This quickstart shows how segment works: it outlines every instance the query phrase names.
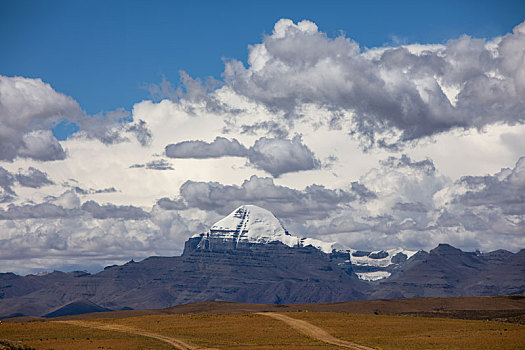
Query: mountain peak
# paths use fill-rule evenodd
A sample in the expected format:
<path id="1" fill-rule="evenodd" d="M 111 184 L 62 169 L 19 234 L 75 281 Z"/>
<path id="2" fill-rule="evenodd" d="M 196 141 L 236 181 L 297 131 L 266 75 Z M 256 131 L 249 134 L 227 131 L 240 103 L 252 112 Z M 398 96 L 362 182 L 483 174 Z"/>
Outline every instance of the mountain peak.
<path id="1" fill-rule="evenodd" d="M 303 238 L 291 235 L 271 212 L 263 208 L 253 205 L 242 205 L 233 211 L 228 215 L 214 224 L 207 233 L 193 236 L 191 240 L 187 242 L 185 250 L 191 251 L 196 248 L 208 250 L 228 250 L 233 249 L 250 244 L 265 244 L 273 242 L 280 242 L 290 247 L 306 246 L 310 245 L 326 253 L 330 253 L 335 249 L 341 249 L 343 247 L 333 242 L 326 242 L 312 238 Z"/>
<path id="2" fill-rule="evenodd" d="M 444 243 L 440 243 L 438 246 L 430 251 L 431 254 L 448 255 L 459 255 L 463 253 L 460 249 L 456 248 L 449 244 Z"/>
<path id="3" fill-rule="evenodd" d="M 268 243 L 274 241 L 280 241 L 288 245 L 293 245 L 297 244 L 297 238 L 289 234 L 279 221 L 270 211 L 254 205 L 242 205 L 233 211 L 228 215 L 214 224 L 210 229 L 209 236 L 213 238 L 232 239 L 237 242 L 243 241 L 247 241 L 251 243 Z"/>

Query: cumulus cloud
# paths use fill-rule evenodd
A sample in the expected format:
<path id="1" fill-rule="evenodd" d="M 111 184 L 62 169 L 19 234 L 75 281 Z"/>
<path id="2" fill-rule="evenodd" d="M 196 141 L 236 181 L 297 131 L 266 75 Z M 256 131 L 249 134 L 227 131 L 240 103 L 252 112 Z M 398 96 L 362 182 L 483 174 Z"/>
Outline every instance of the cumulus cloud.
<path id="1" fill-rule="evenodd" d="M 34 204 L 34 203 L 18 205 L 14 204 L 9 204 L 6 209 L 0 209 L 0 220 L 38 219 L 61 218 L 84 217 L 84 218 L 107 219 L 112 218 L 116 219 L 139 220 L 148 218 L 149 214 L 142 209 L 134 206 L 125 206 L 110 204 L 101 205 L 93 200 L 87 201 L 80 205 L 80 200 L 74 191 L 67 191 L 57 197 L 48 196 L 43 202 Z"/>
<path id="2" fill-rule="evenodd" d="M 355 181 L 351 183 L 351 189 L 354 193 L 358 195 L 359 198 L 361 203 L 364 203 L 372 199 L 376 199 L 377 197 L 376 193 L 375 193 L 369 189 L 363 184 L 360 183 L 356 181 Z"/>
<path id="3" fill-rule="evenodd" d="M 102 261 L 179 254 L 187 237 L 208 229 L 210 224 L 240 205 L 252 203 L 272 211 L 294 233 L 334 241 L 359 249 L 407 248 L 429 249 L 444 241 L 465 249 L 518 249 L 525 245 L 524 227 L 523 157 L 513 168 L 483 176 L 467 176 L 455 182 L 438 171 L 469 158 L 473 164 L 486 159 L 483 148 L 497 155 L 505 147 L 513 149 L 504 157 L 470 173 L 480 175 L 521 155 L 523 124 L 511 131 L 511 126 L 524 123 L 524 23 L 510 34 L 490 40 L 461 37 L 441 45 L 413 45 L 364 49 L 347 37 L 329 38 L 313 22 L 281 20 L 262 42 L 251 47 L 247 67 L 235 60 L 227 61 L 222 83 L 194 79 L 181 72 L 181 88 L 173 88 L 165 79 L 154 93 L 170 99 L 159 102 L 144 101 L 134 106 L 132 115 L 124 109 L 87 116 L 73 99 L 57 92 L 39 79 L 0 77 L 0 161 L 21 162 L 0 169 L 0 260 L 25 260 L 39 267 L 44 259 L 80 258 L 81 264 L 98 259 Z M 452 160 L 448 159 L 452 146 L 440 144 L 461 132 L 438 135 L 429 156 L 436 160 L 419 156 L 430 149 L 407 150 L 411 157 L 387 152 L 454 129 L 477 129 L 482 132 L 488 126 L 488 131 L 457 144 L 471 147 Z M 79 126 L 79 131 L 65 141 L 57 141 L 49 130 L 64 119 Z M 385 147 L 364 156 L 348 133 L 361 140 L 364 147 Z M 199 169 L 189 159 L 216 159 L 223 157 L 239 157 L 199 163 Z M 253 176 L 254 168 L 265 172 L 277 179 Z M 129 170 L 133 168 L 170 170 L 176 167 L 178 172 Z M 152 152 L 159 152 L 165 146 L 165 157 L 151 157 Z M 64 160 L 45 164 L 40 168 L 34 161 Z M 56 196 L 56 187 L 61 186 L 70 190 Z M 462 166 L 453 176 L 468 174 Z M 85 168 L 96 157 L 98 166 Z"/>
<path id="4" fill-rule="evenodd" d="M 131 219 L 135 220 L 139 219 L 143 219 L 148 217 L 148 213 L 140 208 L 132 206 L 118 206 L 113 204 L 109 204 L 101 205 L 94 201 L 87 201 L 82 205 L 81 209 L 86 212 L 90 213 L 93 218 L 100 219 L 114 218 Z"/>
<path id="5" fill-rule="evenodd" d="M 503 169 L 498 173 L 494 175 L 480 176 L 469 176 L 461 178 L 459 183 L 464 186 L 468 190 L 463 194 L 460 195 L 454 200 L 464 205 L 471 207 L 487 206 L 500 208 L 505 215 L 525 215 L 525 157 L 521 157 L 517 162 L 513 169 Z"/>
<path id="6" fill-rule="evenodd" d="M 372 169 L 360 178 L 360 183 L 352 183 L 352 188 L 359 193 L 363 193 L 367 200 L 337 213 L 322 221 L 312 221 L 304 224 L 306 232 L 315 235 L 335 235 L 340 242 L 347 245 L 367 249 L 372 249 L 379 244 L 385 247 L 393 248 L 399 246 L 413 248 L 419 244 L 420 247 L 431 248 L 433 244 L 438 244 L 433 239 L 431 229 L 437 209 L 434 204 L 434 195 L 445 187 L 451 184 L 450 180 L 439 173 L 430 159 L 416 161 L 405 155 L 398 157 L 391 157 L 379 162 L 379 167 Z"/>
<path id="7" fill-rule="evenodd" d="M 71 188 L 78 194 L 84 195 L 93 194 L 109 193 L 113 193 L 118 192 L 116 188 L 115 187 L 111 187 L 102 189 L 95 189 L 91 188 L 89 189 L 85 189 L 79 186 L 72 186 Z"/>
<path id="8" fill-rule="evenodd" d="M 1 188 L 0 197 L 0 203 L 8 202 L 12 200 L 16 194 L 15 193 L 12 188 L 15 181 L 15 177 L 9 171 L 2 167 L 0 167 L 0 190 Z"/>
<path id="9" fill-rule="evenodd" d="M 84 115 L 80 118 L 75 119 L 75 123 L 79 125 L 80 129 L 74 136 L 78 138 L 83 137 L 97 139 L 106 145 L 110 145 L 130 141 L 130 137 L 135 138 L 141 146 L 149 146 L 153 136 L 146 122 L 142 120 L 133 121 L 129 112 L 122 108 L 113 111 L 103 112 L 92 116 Z"/>
<path id="10" fill-rule="evenodd" d="M 77 180 L 73 179 L 69 179 L 61 183 L 62 187 L 69 190 L 64 193 L 70 193 L 76 196 L 76 194 L 81 195 L 103 194 L 106 193 L 114 193 L 121 192 L 116 188 L 112 186 L 104 188 L 87 188 L 83 187 Z M 54 198 L 52 195 L 47 198 Z"/>
<path id="11" fill-rule="evenodd" d="M 45 203 L 50 203 L 61 207 L 65 209 L 80 209 L 81 202 L 75 191 L 69 190 L 58 196 L 49 196 L 45 198 Z"/>
<path id="12" fill-rule="evenodd" d="M 493 175 L 464 177 L 454 183 L 441 175 L 431 159 L 414 160 L 405 155 L 386 159 L 357 182 L 351 182 L 343 189 L 329 189 L 319 185 L 312 185 L 300 190 L 275 184 L 273 179 L 254 176 L 239 185 L 225 185 L 215 182 L 202 182 L 188 181 L 181 186 L 179 195 L 176 199 L 160 198 L 149 212 L 137 207 L 98 203 L 94 201 L 82 202 L 73 189 L 57 197 L 49 197 L 41 203 L 16 205 L 12 203 L 0 212 L 0 260 L 33 259 L 37 266 L 40 258 L 58 258 L 73 255 L 81 264 L 94 259 L 117 262 L 121 259 L 129 260 L 130 255 L 136 258 L 162 254 L 177 255 L 180 251 L 183 243 L 190 235 L 204 231 L 216 220 L 242 204 L 251 203 L 268 209 L 281 219 L 289 230 L 296 234 L 336 241 L 347 246 L 362 249 L 379 249 L 397 247 L 413 249 L 431 249 L 441 242 L 447 242 L 465 249 L 478 249 L 487 250 L 499 248 L 514 249 L 525 243 L 523 232 L 525 225 L 523 203 L 525 157 L 519 159 L 513 169 L 504 169 Z M 12 186 L 17 182 L 7 175 L 4 186 Z"/>
<path id="13" fill-rule="evenodd" d="M 17 183 L 23 187 L 40 188 L 40 187 L 53 184 L 53 182 L 48 178 L 47 174 L 33 167 L 29 167 L 26 171 L 19 169 L 18 173 L 14 174 L 2 167 L 0 167 L 0 203 L 12 201 L 16 196 L 16 194 L 12 187 Z"/>
<path id="14" fill-rule="evenodd" d="M 226 85 L 238 94 L 258 103 L 288 119 L 298 118 L 304 104 L 314 104 L 330 110 L 347 112 L 347 131 L 358 136 L 369 146 L 375 145 L 394 149 L 409 142 L 457 128 L 482 128 L 487 125 L 497 123 L 517 124 L 525 122 L 525 62 L 521 59 L 525 51 L 525 23 L 519 25 L 509 34 L 490 41 L 463 36 L 441 45 L 398 46 L 363 51 L 356 42 L 342 35 L 331 39 L 313 23 L 305 20 L 296 24 L 285 18 L 276 23 L 272 34 L 265 36 L 262 43 L 250 47 L 248 67 L 238 60 L 227 61 L 223 75 Z"/>
<path id="15" fill-rule="evenodd" d="M 0 261 L 11 271 L 22 273 L 36 272 L 48 269 L 63 268 L 65 258 L 69 263 L 84 268 L 89 266 L 94 271 L 100 270 L 106 265 L 125 262 L 131 258 L 140 259 L 155 255 L 171 256 L 180 254 L 185 240 L 194 233 L 201 232 L 206 228 L 200 220 L 185 219 L 176 212 L 163 210 L 156 205 L 147 213 L 138 208 L 127 206 L 118 206 L 111 204 L 101 205 L 95 202 L 87 202 L 81 205 L 78 196 L 71 190 L 58 197 L 51 197 L 42 203 L 18 206 L 12 205 L 6 210 L 0 210 Z"/>
<path id="16" fill-rule="evenodd" d="M 30 158 L 41 161 L 45 161 L 62 160 L 66 158 L 66 153 L 63 149 L 50 130 L 35 130 L 23 135 L 22 139 L 23 143 L 18 152 L 18 156 L 23 157 Z"/>
<path id="17" fill-rule="evenodd" d="M 181 198 L 173 200 L 166 197 L 163 197 L 157 201 L 157 205 L 161 208 L 165 210 L 182 210 L 187 209 L 187 205 L 184 200 L 181 199 Z"/>
<path id="18" fill-rule="evenodd" d="M 56 91 L 48 84 L 39 79 L 35 79 L 20 77 L 8 77 L 0 75 L 0 160 L 11 161 L 18 157 L 44 161 L 62 160 L 66 158 L 66 153 L 58 141 L 51 132 L 51 128 L 66 120 L 79 126 L 80 130 L 76 135 L 97 139 L 106 144 L 112 144 L 129 140 L 128 135 L 134 136 L 142 146 L 150 145 L 152 134 L 144 121 L 140 120 L 134 122 L 129 117 L 129 113 L 123 109 L 89 116 L 83 111 L 74 99 Z"/>
<path id="19" fill-rule="evenodd" d="M 380 164 L 386 167 L 394 169 L 410 168 L 412 169 L 419 170 L 429 175 L 435 174 L 436 169 L 432 160 L 427 159 L 420 161 L 413 161 L 405 153 L 400 157 L 390 157 L 383 161 L 380 161 Z"/>
<path id="20" fill-rule="evenodd" d="M 256 141 L 253 147 L 251 147 L 248 156 L 249 161 L 257 168 L 264 170 L 273 176 L 278 177 L 282 174 L 287 173 L 320 168 L 320 161 L 316 158 L 314 154 L 307 146 L 303 144 L 300 137 L 296 136 L 291 140 L 261 138 Z"/>
<path id="21" fill-rule="evenodd" d="M 154 100 L 168 99 L 175 102 L 179 103 L 185 110 L 191 114 L 195 114 L 196 110 L 196 106 L 202 106 L 207 111 L 213 113 L 224 113 L 237 114 L 243 111 L 237 108 L 232 108 L 221 101 L 213 92 L 224 84 L 210 76 L 204 83 L 200 78 L 193 78 L 184 71 L 180 71 L 180 85 L 176 88 L 163 76 L 160 84 L 151 84 L 147 87 Z"/>
<path id="22" fill-rule="evenodd" d="M 153 170 L 174 170 L 174 169 L 170 163 L 163 159 L 159 160 L 156 160 L 149 162 L 145 164 L 134 164 L 129 167 L 131 168 L 143 168 Z"/>
<path id="23" fill-rule="evenodd" d="M 286 139 L 270 138 L 263 137 L 257 140 L 253 146 L 248 149 L 235 139 L 229 140 L 223 137 L 217 137 L 213 142 L 209 143 L 200 140 L 186 141 L 166 146 L 165 152 L 168 157 L 175 158 L 196 158 L 200 159 L 211 158 L 218 158 L 227 156 L 242 157 L 246 157 L 253 167 L 266 171 L 276 178 L 285 173 L 316 169 L 321 168 L 321 163 L 307 146 L 303 144 L 300 136 L 297 136 L 290 140 Z"/>
<path id="24" fill-rule="evenodd" d="M 419 212 L 424 213 L 428 211 L 428 210 L 425 206 L 425 205 L 420 202 L 398 202 L 391 208 L 394 210 L 409 212 Z"/>
<path id="25" fill-rule="evenodd" d="M 42 161 L 64 159 L 65 153 L 61 146 L 48 129 L 65 118 L 75 118 L 82 114 L 80 107 L 72 98 L 57 92 L 48 84 L 39 79 L 32 79 L 20 77 L 12 77 L 0 76 L 0 160 L 12 161 L 15 157 L 24 157 Z"/>
<path id="26" fill-rule="evenodd" d="M 67 209 L 53 203 L 45 202 L 46 203 L 17 205 L 11 204 L 8 206 L 7 210 L 0 209 L 0 220 L 12 220 L 34 218 L 59 218 L 76 216 L 80 214 L 78 211 Z"/>
<path id="27" fill-rule="evenodd" d="M 214 141 L 210 143 L 198 140 L 185 141 L 175 144 L 168 144 L 165 149 L 166 156 L 173 158 L 195 158 L 199 159 L 212 158 L 218 158 L 228 156 L 241 157 L 245 157 L 249 151 L 235 139 L 229 140 L 223 137 L 216 137 Z"/>
<path id="28" fill-rule="evenodd" d="M 379 249 L 401 247 L 412 249 L 430 249 L 443 242 L 447 242 L 465 249 L 477 249 L 488 250 L 502 248 L 514 250 L 525 243 L 523 232 L 524 223 L 521 175 L 521 158 L 514 169 L 505 169 L 500 173 L 490 176 L 490 182 L 484 177 L 473 179 L 464 178 L 455 182 L 440 173 L 431 159 L 413 159 L 404 154 L 398 157 L 388 157 L 362 177 L 359 182 L 351 182 L 343 189 L 334 190 L 316 185 L 309 186 L 301 190 L 275 184 L 273 179 L 253 176 L 240 185 L 226 185 L 216 182 L 202 182 L 188 181 L 181 186 L 179 197 L 173 200 L 165 197 L 157 203 L 159 207 L 175 211 L 195 208 L 205 211 L 214 211 L 223 216 L 240 205 L 250 203 L 266 208 L 282 220 L 291 232 L 325 240 L 334 240 L 344 245 L 360 249 Z M 494 197 L 501 190 L 501 197 Z"/>
<path id="29" fill-rule="evenodd" d="M 461 225 L 464 219 L 471 226 L 479 230 L 504 233 L 519 233 L 523 234 L 525 226 L 525 157 L 521 157 L 512 169 L 506 168 L 493 175 L 479 176 L 466 176 L 457 181 L 454 185 L 444 189 L 436 196 L 436 201 L 440 203 L 444 209 L 439 219 L 449 227 Z"/>
<path id="30" fill-rule="evenodd" d="M 302 224 L 309 235 L 320 236 L 327 235 L 343 244 L 366 249 L 373 249 L 379 245 L 392 248 L 398 246 L 415 249 L 431 249 L 441 242 L 446 242 L 467 249 L 493 250 L 501 248 L 515 250 L 525 245 L 525 205 L 525 190 L 524 171 L 525 157 L 520 158 L 513 169 L 504 169 L 493 175 L 464 177 L 454 182 L 440 174 L 431 159 L 416 161 L 405 155 L 399 157 L 389 157 L 361 178 L 359 182 L 373 190 L 376 197 L 359 206 L 348 207 L 322 220 L 307 221 Z"/>
<path id="31" fill-rule="evenodd" d="M 434 194 L 445 187 L 451 184 L 451 180 L 439 173 L 431 159 L 416 161 L 405 155 L 398 157 L 389 157 L 385 160 L 379 162 L 380 166 L 372 169 L 367 173 L 361 177 L 360 181 L 373 191 L 378 194 L 379 198 L 376 204 L 377 212 L 389 213 L 392 208 L 400 209 L 401 208 L 407 208 L 407 203 L 418 203 L 419 206 L 430 208 L 434 208 Z"/>
<path id="32" fill-rule="evenodd" d="M 255 122 L 257 123 L 247 124 L 241 125 L 241 134 L 256 135 L 260 132 L 264 132 L 266 134 L 271 135 L 277 138 L 282 139 L 287 138 L 289 134 L 289 130 L 287 130 L 286 126 L 281 123 L 275 121 L 271 121 L 265 120 L 267 121 Z"/>
<path id="33" fill-rule="evenodd" d="M 203 210 L 212 210 L 224 215 L 241 205 L 249 203 L 263 207 L 278 214 L 280 218 L 323 218 L 358 199 L 358 194 L 350 190 L 332 190 L 319 185 L 311 185 L 302 190 L 298 190 L 283 186 L 276 185 L 271 178 L 261 178 L 254 175 L 239 186 L 224 185 L 216 182 L 201 182 L 187 181 L 180 187 L 180 195 L 189 208 L 197 208 Z"/>
<path id="34" fill-rule="evenodd" d="M 16 179 L 21 186 L 33 188 L 39 188 L 48 185 L 54 184 L 54 182 L 49 179 L 47 173 L 41 171 L 33 167 L 29 167 L 27 171 L 23 171 L 23 169 L 19 169 L 19 173 L 15 175 Z"/>
<path id="35" fill-rule="evenodd" d="M 0 167 L 0 187 L 6 192 L 14 195 L 14 190 L 13 192 L 12 187 L 15 181 L 15 177 L 9 171 L 2 167 Z"/>
<path id="36" fill-rule="evenodd" d="M 138 120 L 137 122 L 132 124 L 128 125 L 126 130 L 134 134 L 137 140 L 142 146 L 146 146 L 151 144 L 152 138 L 152 133 L 150 129 L 148 127 L 146 122 L 142 120 Z"/>

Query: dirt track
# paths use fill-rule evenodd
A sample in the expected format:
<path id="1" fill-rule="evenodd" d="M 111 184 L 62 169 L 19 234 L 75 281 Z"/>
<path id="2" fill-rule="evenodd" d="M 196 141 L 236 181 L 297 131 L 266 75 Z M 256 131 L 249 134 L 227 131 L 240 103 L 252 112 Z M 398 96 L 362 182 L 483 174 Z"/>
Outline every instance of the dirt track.
<path id="1" fill-rule="evenodd" d="M 356 350 L 375 350 L 369 347 L 336 338 L 324 330 L 305 321 L 296 319 L 279 313 L 269 312 L 257 313 L 257 314 L 276 319 L 287 324 L 299 332 L 305 335 L 333 345 Z M 77 320 L 71 320 L 67 321 L 54 321 L 56 322 L 97 329 L 104 330 L 121 332 L 148 337 L 162 341 L 171 345 L 180 350 L 201 350 L 205 349 L 188 343 L 178 339 L 123 325 L 117 324 L 110 324 Z"/>
<path id="2" fill-rule="evenodd" d="M 56 322 L 65 323 L 78 326 L 93 328 L 97 329 L 115 331 L 138 335 L 139 335 L 159 340 L 167 343 L 173 346 L 178 349 L 183 350 L 197 350 L 206 349 L 193 345 L 189 344 L 181 340 L 174 338 L 154 333 L 139 329 L 116 324 L 107 324 L 94 322 L 78 321 L 54 321 Z"/>
<path id="3" fill-rule="evenodd" d="M 336 338 L 321 328 L 313 325 L 308 322 L 289 317 L 280 313 L 268 312 L 263 313 L 257 313 L 257 314 L 273 318 L 284 322 L 299 332 L 303 334 L 322 341 L 330 344 L 352 349 L 359 350 L 375 350 L 369 347 Z"/>

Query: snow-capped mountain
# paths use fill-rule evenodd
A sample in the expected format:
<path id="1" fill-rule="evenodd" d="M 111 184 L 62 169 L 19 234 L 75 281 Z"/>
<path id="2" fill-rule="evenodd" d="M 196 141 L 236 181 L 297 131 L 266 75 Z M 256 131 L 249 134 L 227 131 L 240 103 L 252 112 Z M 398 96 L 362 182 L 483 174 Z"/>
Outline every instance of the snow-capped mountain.
<path id="1" fill-rule="evenodd" d="M 233 249 L 244 246 L 247 244 L 265 244 L 273 242 L 280 242 L 290 247 L 301 247 L 310 245 L 328 254 L 335 250 L 343 250 L 344 247 L 334 242 L 327 242 L 312 238 L 303 238 L 296 236 L 290 234 L 270 211 L 254 205 L 243 205 L 236 209 L 227 216 L 214 224 L 207 233 L 194 235 L 192 238 L 200 238 L 198 248 L 215 249 L 226 246 Z"/>
<path id="2" fill-rule="evenodd" d="M 206 235 L 202 237 L 201 248 L 205 243 L 211 239 L 232 241 L 235 248 L 240 243 L 268 243 L 278 241 L 290 246 L 296 246 L 298 243 L 298 238 L 289 234 L 275 216 L 270 212 L 262 208 L 252 205 L 243 205 L 238 208 L 228 215 L 214 224 Z"/>
<path id="3" fill-rule="evenodd" d="M 291 247 L 303 247 L 312 246 L 327 254 L 347 255 L 340 264 L 352 264 L 357 275 L 361 280 L 374 281 L 389 277 L 394 269 L 398 267 L 412 257 L 417 252 L 400 249 L 395 249 L 366 252 L 348 248 L 334 242 L 327 242 L 312 238 L 304 238 L 292 235 L 288 232 L 274 215 L 269 211 L 254 205 L 243 205 L 236 209 L 227 216 L 214 224 L 207 233 L 195 235 L 191 238 L 198 241 L 196 248 L 201 249 L 219 251 L 246 247 L 251 244 L 266 244 L 274 242 L 279 242 Z"/>
<path id="4" fill-rule="evenodd" d="M 247 205 L 239 208 L 212 226 L 208 232 L 194 236 L 187 240 L 183 255 L 171 257 L 151 257 L 139 262 L 131 261 L 121 266 L 113 265 L 94 275 L 80 271 L 65 273 L 56 271 L 45 275 L 18 276 L 12 273 L 0 273 L 0 317 L 27 315 L 38 316 L 63 315 L 84 310 L 162 308 L 199 301 L 217 300 L 252 303 L 316 303 L 385 298 L 474 296 L 525 293 L 525 249 L 517 253 L 501 250 L 487 253 L 464 252 L 447 244 L 441 244 L 429 252 L 414 252 L 398 249 L 364 252 L 309 238 L 302 238 L 291 235 L 271 213 L 264 209 Z"/>

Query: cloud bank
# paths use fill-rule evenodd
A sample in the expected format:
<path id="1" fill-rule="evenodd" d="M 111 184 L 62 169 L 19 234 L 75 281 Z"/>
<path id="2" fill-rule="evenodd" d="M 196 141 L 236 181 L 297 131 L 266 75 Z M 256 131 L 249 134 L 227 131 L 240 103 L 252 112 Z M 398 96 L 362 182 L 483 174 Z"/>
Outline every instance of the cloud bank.
<path id="1" fill-rule="evenodd" d="M 523 233 L 525 226 L 523 200 L 525 193 L 524 170 L 525 158 L 520 158 L 512 169 L 504 169 L 493 175 L 464 177 L 454 182 L 440 174 L 430 159 L 414 160 L 404 155 L 385 159 L 357 182 L 348 183 L 344 189 L 330 189 L 320 185 L 311 185 L 300 190 L 276 184 L 273 179 L 254 176 L 239 185 L 226 185 L 216 182 L 187 181 L 182 185 L 176 199 L 162 198 L 148 210 L 129 205 L 101 204 L 92 200 L 82 201 L 73 189 L 57 197 L 50 196 L 40 203 L 16 205 L 12 203 L 0 212 L 0 227 L 2 234 L 0 259 L 12 261 L 27 259 L 37 265 L 46 259 L 73 257 L 78 262 L 98 261 L 102 264 L 137 257 L 164 254 L 173 255 L 181 250 L 184 242 L 190 235 L 207 230 L 211 224 L 240 205 L 249 203 L 261 206 L 275 213 L 292 233 L 336 241 L 347 246 L 368 249 L 403 247 L 411 249 L 430 249 L 443 242 L 473 249 L 489 250 L 494 247 L 511 249 L 525 244 Z M 2 183 L 7 187 L 13 185 L 15 181 L 12 177 Z"/>
<path id="2" fill-rule="evenodd" d="M 51 130 L 55 126 L 65 120 L 78 125 L 80 129 L 76 136 L 95 138 L 106 144 L 111 144 L 130 140 L 126 135 L 133 135 L 141 145 L 146 146 L 151 140 L 151 133 L 144 121 L 139 120 L 135 122 L 129 119 L 129 113 L 122 109 L 93 116 L 88 116 L 74 99 L 56 91 L 48 84 L 39 79 L 35 79 L 20 77 L 8 77 L 0 75 L 0 161 L 13 161 L 16 157 L 32 159 L 39 161 L 49 161 L 64 160 L 67 155 L 60 142 L 56 139 Z"/>
<path id="3" fill-rule="evenodd" d="M 410 248 L 429 249 L 444 241 L 466 250 L 519 249 L 525 247 L 525 161 L 523 157 L 525 74 L 525 24 L 518 25 L 510 34 L 490 40 L 463 36 L 439 45 L 410 45 L 365 49 L 344 35 L 330 38 L 309 21 L 279 20 L 272 33 L 250 48 L 247 67 L 237 60 L 227 60 L 222 82 L 211 80 L 204 82 L 181 73 L 183 86 L 174 89 L 166 80 L 153 93 L 170 99 L 138 102 L 131 112 L 121 109 L 90 116 L 83 112 L 76 101 L 36 78 L 0 77 L 0 261 L 18 271 L 59 268 L 65 259 L 81 264 L 112 264 L 153 255 L 177 255 L 190 235 L 208 230 L 209 226 L 241 204 L 255 204 L 270 210 L 295 234 L 337 242 L 358 249 Z M 63 121 L 77 124 L 80 130 L 61 142 L 53 136 L 52 127 Z M 471 171 L 463 162 L 486 164 L 491 153 L 490 164 Z M 461 169 L 451 176 L 450 167 Z"/>
<path id="4" fill-rule="evenodd" d="M 276 23 L 272 34 L 265 36 L 263 42 L 250 47 L 247 68 L 238 60 L 227 61 L 223 75 L 226 85 L 236 93 L 260 104 L 288 119 L 300 118 L 304 104 L 313 104 L 335 111 L 347 112 L 347 131 L 359 137 L 369 146 L 397 148 L 411 142 L 457 128 L 464 129 L 477 128 L 496 123 L 516 124 L 525 122 L 525 63 L 522 58 L 525 52 L 525 24 L 516 25 L 512 33 L 489 41 L 465 36 L 449 41 L 444 45 L 415 45 L 364 50 L 354 41 L 342 35 L 335 38 L 329 38 L 312 22 L 305 20 L 296 24 L 286 18 Z"/>
<path id="5" fill-rule="evenodd" d="M 235 139 L 229 140 L 223 137 L 217 137 L 213 142 L 209 143 L 199 140 L 185 141 L 175 144 L 168 144 L 165 149 L 166 156 L 173 158 L 194 158 L 198 159 L 215 158 L 219 158 L 228 156 L 239 157 L 246 157 L 249 151 Z"/>
<path id="6" fill-rule="evenodd" d="M 82 113 L 78 103 L 71 98 L 54 90 L 50 85 L 45 83 L 40 79 L 32 79 L 20 77 L 10 77 L 0 76 L 0 160 L 11 161 L 17 157 L 28 158 L 44 161 L 65 159 L 65 153 L 61 146 L 51 133 L 50 128 L 65 118 L 75 118 Z"/>
<path id="7" fill-rule="evenodd" d="M 243 182 L 241 186 L 229 186 L 214 182 L 200 182 L 188 181 L 180 187 L 180 196 L 187 204 L 188 208 L 197 208 L 203 210 L 212 210 L 222 215 L 226 215 L 238 206 L 248 203 L 258 205 L 278 214 L 282 218 L 322 218 L 328 216 L 331 212 L 360 198 L 357 192 L 350 190 L 331 190 L 319 185 L 312 185 L 307 187 L 302 191 L 283 186 L 276 185 L 271 178 L 261 178 L 254 175 L 250 179 Z"/>
<path id="8" fill-rule="evenodd" d="M 217 137 L 213 142 L 209 143 L 200 140 L 190 141 L 184 141 L 179 143 L 166 146 L 165 151 L 167 157 L 174 158 L 190 158 L 203 159 L 227 157 L 243 157 L 247 158 L 250 164 L 256 168 L 263 170 L 269 173 L 274 177 L 278 177 L 283 174 L 293 172 L 316 169 L 320 168 L 321 164 L 312 151 L 304 144 L 298 135 L 291 140 L 287 139 L 268 138 L 264 137 L 258 139 L 252 147 L 247 148 L 241 144 L 235 139 L 229 140 L 223 137 Z"/>
<path id="9" fill-rule="evenodd" d="M 44 186 L 54 184 L 48 177 L 47 173 L 41 171 L 33 167 L 29 167 L 27 171 L 23 171 L 23 169 L 19 169 L 19 173 L 15 175 L 16 179 L 21 186 L 35 188 L 39 188 Z"/>
<path id="10" fill-rule="evenodd" d="M 23 187 L 27 187 L 36 189 L 45 186 L 54 184 L 54 182 L 49 179 L 47 173 L 39 170 L 33 167 L 29 167 L 25 172 L 21 167 L 16 174 L 10 172 L 6 169 L 0 166 L 0 203 L 11 202 L 17 195 L 12 187 L 17 184 Z"/>

